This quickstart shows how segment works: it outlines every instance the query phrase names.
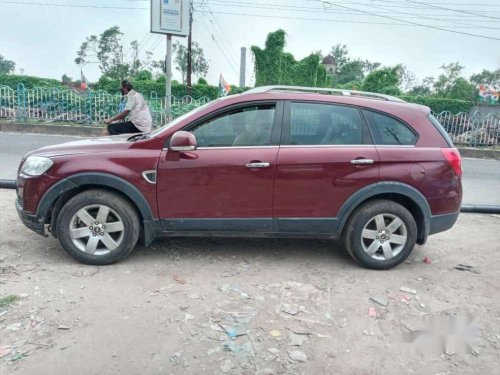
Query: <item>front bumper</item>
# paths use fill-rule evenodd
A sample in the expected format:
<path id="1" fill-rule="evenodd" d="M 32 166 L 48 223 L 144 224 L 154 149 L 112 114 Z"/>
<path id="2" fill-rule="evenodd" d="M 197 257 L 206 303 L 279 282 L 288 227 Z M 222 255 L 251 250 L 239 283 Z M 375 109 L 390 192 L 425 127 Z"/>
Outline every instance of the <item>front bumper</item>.
<path id="1" fill-rule="evenodd" d="M 48 236 L 45 232 L 45 224 L 38 221 L 37 215 L 32 215 L 25 212 L 22 207 L 18 199 L 17 198 L 15 203 L 17 212 L 21 220 L 25 226 L 32 230 L 36 233 L 46 237 Z"/>

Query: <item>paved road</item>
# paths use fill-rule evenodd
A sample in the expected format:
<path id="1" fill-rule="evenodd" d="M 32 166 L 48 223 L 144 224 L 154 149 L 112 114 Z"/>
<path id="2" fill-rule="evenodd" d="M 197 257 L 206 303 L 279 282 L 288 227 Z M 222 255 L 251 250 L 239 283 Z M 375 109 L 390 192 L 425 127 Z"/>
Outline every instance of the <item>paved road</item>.
<path id="1" fill-rule="evenodd" d="M 464 203 L 473 204 L 495 204 L 500 205 L 500 161 L 475 159 L 463 159 L 464 179 L 463 178 L 464 187 Z M 24 135 L 5 133 L 0 133 L 0 179 L 15 179 L 15 176 L 19 162 L 25 153 L 43 146 L 65 142 L 80 139 L 76 137 L 56 136 L 52 135 L 22 134 Z"/>

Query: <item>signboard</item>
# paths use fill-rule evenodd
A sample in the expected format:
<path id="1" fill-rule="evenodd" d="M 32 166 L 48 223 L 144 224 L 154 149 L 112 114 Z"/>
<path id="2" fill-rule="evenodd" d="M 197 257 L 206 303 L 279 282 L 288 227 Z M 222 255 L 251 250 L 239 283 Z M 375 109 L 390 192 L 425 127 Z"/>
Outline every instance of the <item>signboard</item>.
<path id="1" fill-rule="evenodd" d="M 190 0 L 151 0 L 151 32 L 153 33 L 168 34 L 186 37 L 189 33 L 189 26 Z"/>

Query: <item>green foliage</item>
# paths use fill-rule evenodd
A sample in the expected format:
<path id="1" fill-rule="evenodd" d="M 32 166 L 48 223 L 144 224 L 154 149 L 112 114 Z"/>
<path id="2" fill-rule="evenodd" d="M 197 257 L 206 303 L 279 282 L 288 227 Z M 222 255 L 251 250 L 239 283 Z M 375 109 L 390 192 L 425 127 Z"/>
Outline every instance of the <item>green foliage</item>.
<path id="1" fill-rule="evenodd" d="M 495 71 L 491 71 L 484 69 L 481 73 L 475 74 L 470 77 L 470 82 L 476 86 L 478 86 L 482 84 L 491 87 L 500 87 L 500 69 L 496 69 Z"/>
<path id="2" fill-rule="evenodd" d="M 370 73 L 365 79 L 362 86 L 362 90 L 377 93 L 382 93 L 386 87 L 391 87 L 398 86 L 401 82 L 401 71 L 402 67 L 399 65 L 394 67 L 387 67 L 376 70 Z"/>
<path id="3" fill-rule="evenodd" d="M 151 71 L 147 70 L 142 70 L 140 71 L 132 78 L 136 81 L 149 81 L 153 80 L 153 76 Z"/>
<path id="4" fill-rule="evenodd" d="M 348 56 L 349 53 L 347 45 L 337 44 L 333 46 L 332 45 L 331 54 L 335 60 L 336 68 L 336 72 L 338 72 L 342 71 L 345 65 L 350 62 L 350 58 Z"/>
<path id="5" fill-rule="evenodd" d="M 202 85 L 208 85 L 208 83 L 205 78 L 201 77 L 199 78 L 198 79 L 197 84 Z"/>
<path id="6" fill-rule="evenodd" d="M 141 80 L 131 79 L 132 83 L 137 91 L 143 94 L 146 98 L 156 94 L 159 97 L 165 97 L 165 77 L 161 76 L 156 80 Z M 205 96 L 211 99 L 216 99 L 219 95 L 218 87 L 202 84 L 196 84 L 192 86 L 192 96 L 195 100 Z M 98 82 L 95 85 L 95 90 L 102 90 L 111 94 L 115 94 L 119 93 L 120 84 L 120 80 L 113 80 L 105 76 L 100 78 Z M 187 85 L 172 82 L 172 95 L 177 98 L 180 98 L 187 95 Z"/>
<path id="7" fill-rule="evenodd" d="M 124 53 L 124 48 L 121 41 L 123 34 L 117 25 L 106 30 L 98 36 L 91 35 L 82 43 L 75 59 L 75 63 L 82 66 L 88 63 L 98 62 L 102 74 L 113 79 L 123 79 L 135 76 L 139 70 L 143 67 L 143 63 L 139 59 L 139 51 L 140 47 L 137 41 L 130 42 L 130 52 L 127 54 L 132 57 L 127 60 Z M 149 67 L 154 66 L 154 62 L 148 61 Z"/>
<path id="8" fill-rule="evenodd" d="M 7 60 L 4 56 L 0 55 L 0 75 L 2 75 L 14 73 L 15 69 L 15 62 L 11 60 Z"/>
<path id="9" fill-rule="evenodd" d="M 361 81 L 364 79 L 364 75 L 365 63 L 359 59 L 350 61 L 349 61 L 342 66 L 334 76 L 333 79 L 334 87 L 340 84 L 340 85 L 355 81 Z"/>
<path id="10" fill-rule="evenodd" d="M 296 61 L 293 55 L 284 51 L 286 35 L 284 31 L 280 29 L 275 32 L 268 34 L 264 49 L 254 46 L 250 47 L 254 54 L 255 60 L 256 86 L 281 84 L 282 85 L 292 85 L 321 87 L 330 86 L 331 81 L 324 68 L 320 63 L 320 54 L 314 53 L 299 61 Z"/>
<path id="11" fill-rule="evenodd" d="M 381 91 L 382 94 L 397 96 L 402 94 L 402 91 L 396 86 L 385 86 Z"/>
<path id="12" fill-rule="evenodd" d="M 192 42 L 192 47 L 191 51 L 192 59 L 192 74 L 196 76 L 205 76 L 208 72 L 209 66 L 208 61 L 204 56 L 204 52 L 197 42 Z M 174 49 L 176 53 L 174 60 L 176 65 L 176 69 L 181 73 L 182 80 L 185 84 L 187 77 L 187 66 L 188 54 L 187 47 L 179 42 L 174 43 Z"/>
<path id="13" fill-rule="evenodd" d="M 468 113 L 472 108 L 475 104 L 473 101 L 469 101 L 453 99 L 440 98 L 428 96 L 411 96 L 407 95 L 405 96 L 400 96 L 400 98 L 408 102 L 420 104 L 430 107 L 433 112 L 438 113 L 445 111 L 448 111 L 454 114 L 462 112 Z"/>
<path id="14" fill-rule="evenodd" d="M 349 90 L 361 90 L 362 84 L 364 82 L 360 81 L 352 81 L 344 84 L 342 84 L 334 85 L 334 88 Z"/>
<path id="15" fill-rule="evenodd" d="M 19 300 L 19 297 L 16 295 L 7 295 L 7 296 L 0 298 L 0 308 L 5 308 L 9 306 L 11 304 Z"/>
<path id="16" fill-rule="evenodd" d="M 72 82 L 72 78 L 65 74 L 64 73 L 61 79 L 62 84 L 65 85 L 70 85 Z"/>
<path id="17" fill-rule="evenodd" d="M 15 89 L 18 83 L 23 83 L 26 89 L 37 87 L 62 87 L 60 80 L 21 75 L 12 75 L 0 75 L 0 85 L 5 85 Z"/>

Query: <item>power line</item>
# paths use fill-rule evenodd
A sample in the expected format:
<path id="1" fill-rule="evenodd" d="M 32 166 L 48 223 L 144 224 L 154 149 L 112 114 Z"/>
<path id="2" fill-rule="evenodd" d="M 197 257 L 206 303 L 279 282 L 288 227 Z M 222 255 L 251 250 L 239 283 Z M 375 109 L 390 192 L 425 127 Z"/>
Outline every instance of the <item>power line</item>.
<path id="1" fill-rule="evenodd" d="M 379 17 L 393 20 L 417 26 L 453 33 L 463 35 L 473 36 L 475 37 L 493 40 L 500 40 L 500 38 L 464 32 L 454 30 L 450 30 L 442 27 L 435 26 L 422 24 L 410 21 L 398 19 L 393 17 L 382 15 L 364 10 L 360 10 L 342 5 L 336 4 L 330 1 L 318 0 L 323 3 L 327 3 L 333 6 L 357 11 L 363 13 L 370 14 Z"/>
<path id="2" fill-rule="evenodd" d="M 408 2 L 416 4 L 423 5 L 427 7 L 435 8 L 439 9 L 444 10 L 461 13 L 473 15 L 483 17 L 499 20 L 500 20 L 500 18 L 496 17 L 493 17 L 489 15 L 485 15 L 477 13 L 464 10 L 460 10 L 451 8 L 442 7 L 440 6 L 423 3 L 411 0 L 406 0 L 406 2 Z"/>
<path id="3" fill-rule="evenodd" d="M 258 6 L 251 3 L 235 3 L 231 1 L 215 0 L 216 1 L 223 4 L 211 4 L 214 6 L 235 7 L 250 8 L 254 9 L 279 10 L 299 12 L 304 12 L 304 9 L 309 12 L 316 13 L 332 13 L 330 12 L 325 12 L 325 10 L 317 9 L 312 9 L 305 7 L 292 7 L 291 5 L 289 10 L 287 7 L 275 6 L 270 4 L 265 6 Z M 417 18 L 422 19 L 422 18 L 439 21 L 447 22 L 457 24 L 455 25 L 470 26 L 464 28 L 479 29 L 479 28 L 486 29 L 500 29 L 499 27 L 487 26 L 475 25 L 467 23 L 460 22 L 464 20 L 452 20 L 423 16 L 416 16 L 411 13 L 402 12 L 398 12 L 398 14 L 404 14 L 409 16 L 403 16 L 399 18 Z M 360 14 L 356 12 L 347 13 L 349 14 L 361 16 L 370 16 L 372 15 Z M 442 27 L 451 27 L 449 24 Z M 485 21 L 488 22 L 496 22 L 494 21 Z M 393 12 L 386 12 L 389 13 L 395 13 Z M 384 9 L 386 8 L 378 7 Z"/>
<path id="4" fill-rule="evenodd" d="M 231 61 L 226 54 L 224 48 L 221 47 L 214 35 L 210 30 L 204 18 L 201 18 L 202 22 L 214 43 L 220 51 L 236 75 L 238 76 L 238 74 L 237 69 L 236 69 Z"/>

